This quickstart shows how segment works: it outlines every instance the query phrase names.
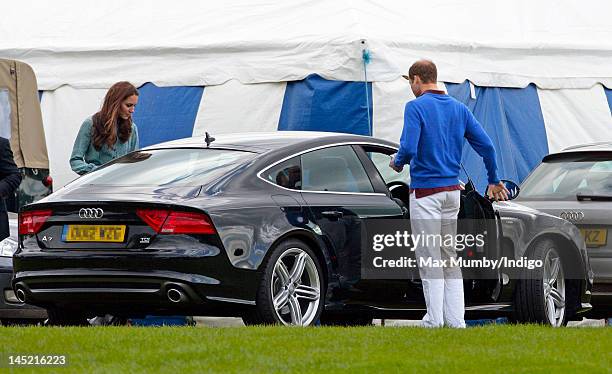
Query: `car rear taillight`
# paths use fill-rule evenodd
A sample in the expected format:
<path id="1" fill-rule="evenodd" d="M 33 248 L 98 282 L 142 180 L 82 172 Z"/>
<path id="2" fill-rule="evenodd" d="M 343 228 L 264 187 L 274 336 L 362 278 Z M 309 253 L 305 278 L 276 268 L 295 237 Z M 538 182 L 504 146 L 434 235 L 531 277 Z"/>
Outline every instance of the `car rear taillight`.
<path id="1" fill-rule="evenodd" d="M 137 209 L 136 214 L 146 223 L 157 233 L 159 233 L 162 226 L 168 216 L 170 210 L 143 209 Z"/>
<path id="2" fill-rule="evenodd" d="M 215 232 L 214 227 L 208 216 L 200 213 L 182 212 L 170 212 L 160 231 L 163 235 L 164 233 L 171 234 L 214 234 Z"/>
<path id="3" fill-rule="evenodd" d="M 26 211 L 19 214 L 18 231 L 20 235 L 29 234 L 34 234 L 38 233 L 48 218 L 51 216 L 52 212 L 51 210 L 37 210 L 33 211 Z"/>
<path id="4" fill-rule="evenodd" d="M 153 229 L 156 233 L 163 234 L 214 234 L 215 230 L 210 218 L 206 215 L 201 213 L 174 211 L 159 209 L 138 209 L 136 212 L 139 217 Z"/>

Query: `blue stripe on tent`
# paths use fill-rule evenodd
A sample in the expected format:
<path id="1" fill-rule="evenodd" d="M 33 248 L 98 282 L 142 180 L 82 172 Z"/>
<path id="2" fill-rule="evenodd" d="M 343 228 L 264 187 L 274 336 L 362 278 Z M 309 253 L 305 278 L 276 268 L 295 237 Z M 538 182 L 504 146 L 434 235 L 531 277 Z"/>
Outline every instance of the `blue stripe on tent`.
<path id="1" fill-rule="evenodd" d="M 510 88 L 482 87 L 476 87 L 476 99 L 471 99 L 469 81 L 459 84 L 446 83 L 449 94 L 468 106 L 493 141 L 497 152 L 497 160 L 500 178 L 513 180 L 518 183 L 522 182 L 530 172 L 548 152 L 548 147 L 545 127 L 536 87 L 532 85 L 522 89 Z M 483 192 L 487 184 L 487 176 L 482 158 L 466 143 L 463 150 L 462 162 L 478 189 Z"/>
<path id="2" fill-rule="evenodd" d="M 193 128 L 203 92 L 204 87 L 158 87 L 151 83 L 147 83 L 139 88 L 139 101 L 133 117 L 138 127 L 140 147 L 142 147 L 166 141 L 192 136 Z"/>
<path id="3" fill-rule="evenodd" d="M 605 93 L 607 98 L 608 103 L 612 116 L 612 89 L 610 89 L 604 88 Z"/>
<path id="4" fill-rule="evenodd" d="M 279 123 L 278 130 L 342 132 L 363 135 L 370 135 L 372 112 L 372 88 L 371 83 L 367 83 L 370 117 L 370 123 L 368 123 L 368 115 L 366 103 L 366 90 L 363 82 L 350 82 L 325 80 L 317 75 L 311 75 L 301 81 L 288 82 L 285 93 Z"/>

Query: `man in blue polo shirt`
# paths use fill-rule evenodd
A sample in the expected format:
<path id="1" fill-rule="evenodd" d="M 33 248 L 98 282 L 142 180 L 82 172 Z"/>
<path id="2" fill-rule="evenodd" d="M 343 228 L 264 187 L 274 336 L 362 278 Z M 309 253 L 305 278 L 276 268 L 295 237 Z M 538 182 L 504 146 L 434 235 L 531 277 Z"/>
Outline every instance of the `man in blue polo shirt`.
<path id="1" fill-rule="evenodd" d="M 459 179 L 464 138 L 483 159 L 488 175 L 489 195 L 496 200 L 507 200 L 507 190 L 498 178 L 495 149 L 489 137 L 467 107 L 437 88 L 437 70 L 433 61 L 421 60 L 412 65 L 407 76 L 416 99 L 407 103 L 405 107 L 403 132 L 400 141 L 400 148 L 389 166 L 399 173 L 405 164 L 410 164 L 411 187 L 410 202 L 411 229 L 413 234 L 437 235 L 441 238 L 456 234 L 461 190 Z M 463 282 L 460 267 L 443 267 L 429 266 L 424 264 L 440 264 L 440 260 L 446 260 L 457 256 L 455 248 L 441 245 L 442 240 L 431 240 L 415 248 L 427 311 L 422 322 L 425 327 L 446 327 L 465 328 Z"/>

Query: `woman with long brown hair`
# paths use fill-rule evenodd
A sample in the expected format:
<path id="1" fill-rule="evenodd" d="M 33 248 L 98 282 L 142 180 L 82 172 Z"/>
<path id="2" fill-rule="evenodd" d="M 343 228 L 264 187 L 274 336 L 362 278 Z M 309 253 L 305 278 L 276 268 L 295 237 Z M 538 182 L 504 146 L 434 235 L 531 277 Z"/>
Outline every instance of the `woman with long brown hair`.
<path id="1" fill-rule="evenodd" d="M 124 81 L 113 84 L 106 95 L 101 110 L 84 121 L 75 140 L 70 160 L 72 170 L 81 175 L 94 170 L 105 163 L 138 149 L 139 145 L 137 128 L 132 119 L 132 115 L 138 102 L 138 90 L 129 82 Z"/>

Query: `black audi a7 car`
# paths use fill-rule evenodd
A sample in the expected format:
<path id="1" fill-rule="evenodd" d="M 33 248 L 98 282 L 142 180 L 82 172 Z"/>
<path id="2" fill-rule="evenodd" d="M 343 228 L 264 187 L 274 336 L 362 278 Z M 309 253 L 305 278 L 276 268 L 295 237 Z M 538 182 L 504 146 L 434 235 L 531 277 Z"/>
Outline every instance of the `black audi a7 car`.
<path id="1" fill-rule="evenodd" d="M 361 276 L 361 227 L 365 220 L 379 218 L 408 220 L 409 171 L 398 174 L 388 168 L 390 156 L 398 151 L 395 143 L 368 137 L 344 134 L 303 132 L 277 132 L 188 138 L 152 146 L 113 161 L 67 185 L 50 196 L 21 210 L 19 222 L 19 249 L 15 255 L 13 287 L 19 300 L 46 308 L 52 324 L 81 324 L 87 316 L 110 314 L 127 317 L 149 314 L 174 314 L 242 317 L 246 324 L 276 324 L 297 325 L 328 324 L 355 325 L 371 323 L 372 318 L 421 318 L 425 310 L 419 279 L 376 279 Z M 501 268 L 494 277 L 465 280 L 466 316 L 506 315 L 518 321 L 528 321 L 560 326 L 588 309 L 592 275 L 579 230 L 569 222 L 510 202 L 492 204 L 467 183 L 462 195 L 461 217 L 495 222 L 487 242 L 497 251 L 518 259 L 523 256 L 543 261 L 544 267 L 525 279 L 510 279 Z"/>

